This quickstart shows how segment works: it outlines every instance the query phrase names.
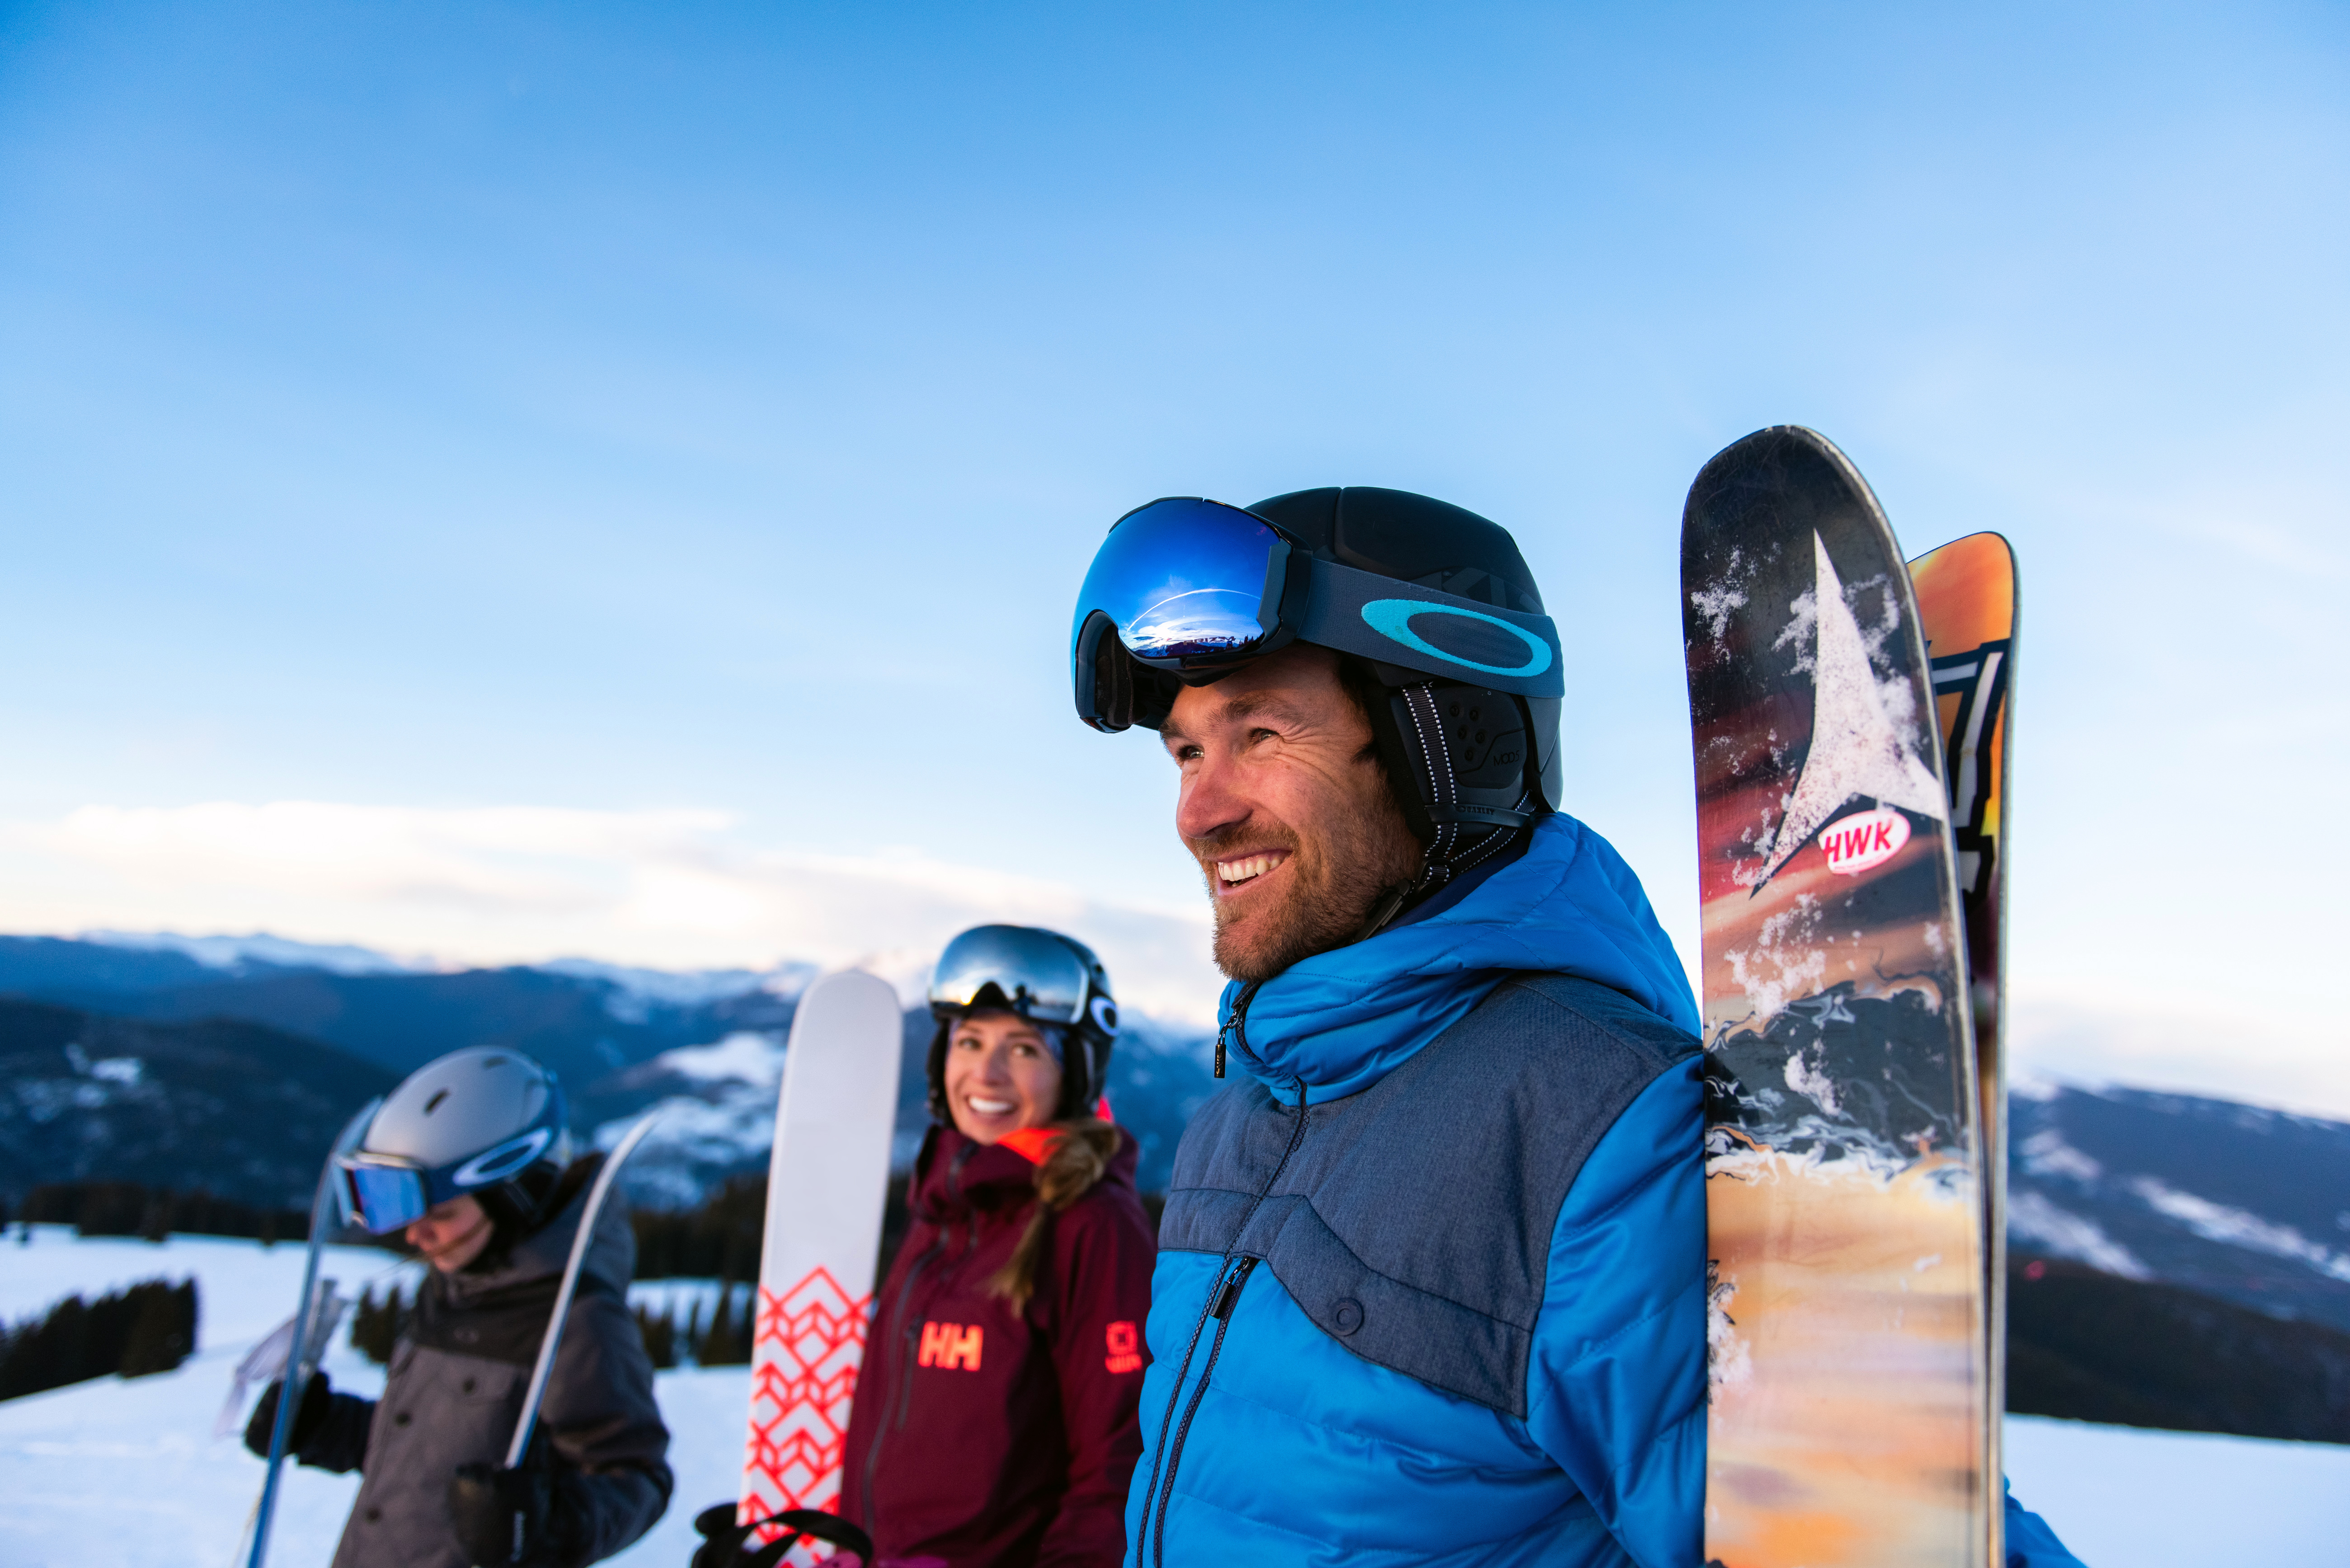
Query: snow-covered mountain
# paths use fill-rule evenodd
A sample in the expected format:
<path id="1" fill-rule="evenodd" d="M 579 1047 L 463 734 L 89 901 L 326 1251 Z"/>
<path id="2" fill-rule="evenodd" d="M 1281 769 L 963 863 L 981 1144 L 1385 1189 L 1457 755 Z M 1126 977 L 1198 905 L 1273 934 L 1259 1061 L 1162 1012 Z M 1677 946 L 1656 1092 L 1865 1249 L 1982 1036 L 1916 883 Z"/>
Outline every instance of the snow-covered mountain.
<path id="1" fill-rule="evenodd" d="M 337 1131 L 358 1106 L 391 1087 L 397 1075 L 379 1065 L 265 1025 L 223 1017 L 172 1024 L 102 1016 L 57 1005 L 0 997 L 0 1195 L 18 1200 L 36 1184 L 96 1180 L 195 1190 L 266 1209 L 307 1208 L 320 1160 Z"/>
<path id="2" fill-rule="evenodd" d="M 379 1080 L 460 1045 L 504 1043 L 532 1053 L 563 1075 L 583 1136 L 665 1103 L 664 1127 L 639 1158 L 639 1198 L 689 1203 L 718 1179 L 764 1162 L 785 1033 L 814 965 L 673 973 L 579 961 L 444 973 L 359 949 L 315 949 L 269 937 L 194 938 L 107 934 L 85 940 L 0 937 L 0 992 L 77 1011 L 85 1021 L 5 1013 L 38 1059 L 12 1063 L 0 1096 L 0 1196 L 48 1170 L 194 1186 L 273 1201 L 303 1202 L 332 1114 L 263 1115 L 265 1080 L 356 1106 Z M 2021 1252 L 2077 1261 L 2121 1278 L 2164 1282 L 2274 1316 L 2297 1316 L 2350 1332 L 2350 1126 L 2222 1101 L 2134 1090 L 2022 1085 L 2012 1098 L 2011 1236 Z M 1163 1187 L 1182 1126 L 1211 1088 L 1205 1032 L 1128 1012 L 1109 1087 L 1117 1114 L 1142 1143 L 1142 1185 Z M 910 970 L 889 970 L 906 1002 L 898 1155 L 908 1158 L 923 1125 L 921 1066 L 931 1027 Z M 209 1019 L 259 1029 L 233 1039 Z"/>
<path id="3" fill-rule="evenodd" d="M 193 1029 L 257 1030 L 238 1047 L 255 1061 L 240 1082 L 278 1075 L 286 1086 L 327 1091 L 369 1064 L 383 1080 L 345 1094 L 350 1107 L 431 1057 L 467 1044 L 502 1044 L 531 1053 L 564 1079 L 579 1131 L 591 1137 L 659 1104 L 668 1107 L 659 1132 L 632 1163 L 631 1184 L 639 1201 L 690 1204 L 723 1178 L 761 1167 L 766 1158 L 784 1043 L 797 999 L 817 968 L 791 962 L 763 971 L 656 971 L 579 961 L 447 973 L 354 948 L 317 949 L 269 937 L 194 938 L 106 933 L 82 940 L 0 937 L 0 994 L 47 1003 L 57 1014 L 38 1026 L 38 1058 L 15 1064 L 16 1088 L 0 1091 L 0 1198 L 20 1196 L 34 1181 L 89 1177 L 233 1192 L 257 1203 L 302 1205 L 338 1116 L 229 1116 L 244 1142 L 208 1143 L 201 1132 L 224 1114 L 184 1079 L 183 1064 Z M 1163 1185 L 1181 1127 L 1210 1087 L 1202 1033 L 1129 1013 L 1109 1085 L 1116 1109 L 1142 1144 L 1145 1187 Z M 932 1026 L 904 963 L 882 966 L 907 1002 L 898 1155 L 910 1159 L 922 1126 L 921 1066 Z M 155 1150 L 128 1143 L 120 1106 L 135 1100 Z M 64 1178 L 44 1174 L 68 1144 L 84 1151 Z M 140 1051 L 107 1043 L 145 1029 Z M 68 1045 L 99 1066 L 76 1066 Z"/>
<path id="4" fill-rule="evenodd" d="M 2224 1101 L 2116 1087 L 2095 1089 L 2026 1085 L 2011 1096 L 2010 1239 L 2016 1250 L 2077 1261 L 2110 1275 L 2176 1285 L 2274 1317 L 2305 1319 L 2350 1333 L 2350 1126 Z"/>
<path id="5" fill-rule="evenodd" d="M 451 971 L 410 967 L 385 955 L 342 948 L 316 950 L 260 936 L 223 939 L 108 935 L 86 939 L 0 937 L 0 992 L 99 1013 L 172 1023 L 221 1016 L 244 1020 L 324 1042 L 401 1075 L 449 1050 L 473 1044 L 503 1044 L 528 1052 L 556 1070 L 578 1100 L 592 1098 L 601 1079 L 671 1048 L 708 1044 L 737 1030 L 787 1028 L 794 1001 L 813 973 L 812 966 L 789 963 L 766 971 L 730 971 L 668 974 L 571 960 L 545 965 Z"/>

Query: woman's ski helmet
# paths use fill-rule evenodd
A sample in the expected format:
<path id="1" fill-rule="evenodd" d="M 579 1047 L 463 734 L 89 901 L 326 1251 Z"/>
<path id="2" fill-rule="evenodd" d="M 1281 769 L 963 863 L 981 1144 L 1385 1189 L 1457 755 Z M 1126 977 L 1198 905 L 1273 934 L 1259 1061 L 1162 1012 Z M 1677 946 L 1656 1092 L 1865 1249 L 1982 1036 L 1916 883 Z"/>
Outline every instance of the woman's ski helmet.
<path id="1" fill-rule="evenodd" d="M 1118 1011 L 1106 970 L 1093 950 L 1076 940 L 1044 928 L 987 924 L 966 930 L 950 942 L 938 961 L 929 993 L 931 1011 L 938 1023 L 928 1057 L 929 1109 L 941 1123 L 952 1120 L 943 1087 L 946 1048 L 955 1022 L 972 1012 L 1003 1011 L 1043 1027 L 1060 1054 L 1062 1085 L 1055 1120 L 1080 1115 L 1100 1099 L 1106 1087 L 1107 1067 L 1118 1030 Z"/>
<path id="2" fill-rule="evenodd" d="M 1507 530 L 1467 510 L 1414 493 L 1358 486 L 1296 491 L 1243 508 L 1195 498 L 1164 498 L 1121 516 L 1100 548 L 1082 588 L 1073 628 L 1072 669 L 1077 714 L 1097 730 L 1162 726 L 1180 687 L 1206 685 L 1294 641 L 1325 647 L 1354 659 L 1355 684 L 1385 693 L 1365 707 L 1405 818 L 1428 849 L 1419 893 L 1498 852 L 1528 823 L 1564 802 L 1558 722 L 1564 691 L 1561 644 L 1522 555 Z"/>
<path id="3" fill-rule="evenodd" d="M 481 1200 L 503 1231 L 528 1232 L 546 1218 L 543 1208 L 569 1154 L 564 1097 L 553 1074 L 525 1054 L 501 1047 L 474 1047 L 453 1052 L 421 1067 L 400 1085 L 373 1116 L 357 1150 L 336 1156 L 344 1219 L 379 1235 L 401 1230 L 439 1204 L 470 1194 Z"/>

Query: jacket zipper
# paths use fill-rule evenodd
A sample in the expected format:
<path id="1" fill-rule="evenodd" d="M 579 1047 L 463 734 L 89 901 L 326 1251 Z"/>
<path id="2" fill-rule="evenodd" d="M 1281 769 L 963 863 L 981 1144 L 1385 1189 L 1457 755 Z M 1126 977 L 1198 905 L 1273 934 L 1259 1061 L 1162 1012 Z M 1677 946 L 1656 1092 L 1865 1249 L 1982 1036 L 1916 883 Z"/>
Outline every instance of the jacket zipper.
<path id="1" fill-rule="evenodd" d="M 1209 1354 L 1175 1434 L 1173 1447 L 1167 1456 L 1164 1488 L 1159 1491 L 1156 1516 L 1152 1521 L 1152 1552 L 1159 1563 L 1164 1565 L 1164 1532 L 1176 1472 L 1190 1428 L 1207 1390 L 1242 1290 L 1258 1260 L 1252 1256 L 1243 1256 L 1236 1266 L 1221 1272 L 1217 1288 L 1211 1293 L 1209 1314 L 1218 1323 Z"/>
<path id="2" fill-rule="evenodd" d="M 910 1414 L 911 1384 L 907 1366 L 918 1344 L 919 1325 L 908 1323 L 902 1328 L 895 1372 L 899 1394 L 895 1417 L 885 1421 L 866 1458 L 864 1483 L 864 1523 L 869 1534 L 878 1530 L 874 1485 L 883 1442 L 891 1432 L 903 1429 Z M 901 1321 L 905 1315 L 916 1285 L 929 1267 L 945 1250 L 951 1231 L 941 1225 L 939 1238 L 912 1265 L 900 1290 L 897 1311 Z M 958 1152 L 949 1169 L 949 1198 L 960 1197 L 960 1179 L 963 1165 L 974 1151 L 969 1145 Z"/>
<path id="3" fill-rule="evenodd" d="M 1232 1014 L 1220 1025 L 1213 1049 L 1213 1077 L 1222 1080 L 1225 1075 L 1227 1034 L 1235 1036 L 1241 1052 L 1253 1055 L 1245 1041 L 1244 1020 L 1246 1009 L 1263 982 L 1259 980 L 1247 982 L 1237 998 Z"/>
<path id="4" fill-rule="evenodd" d="M 1201 1402 L 1244 1282 L 1259 1260 L 1253 1256 L 1227 1252 L 1188 1344 L 1164 1412 L 1153 1469 L 1147 1487 L 1142 1519 L 1151 1530 L 1151 1553 L 1164 1568 L 1163 1533 L 1176 1472 L 1193 1416 Z M 1232 1237 L 1237 1242 L 1258 1208 L 1272 1191 L 1301 1143 L 1306 1121 L 1307 1088 L 1302 1078 L 1295 1080 L 1297 1101 L 1291 1134 L 1274 1170 L 1253 1199 Z M 1218 1324 L 1204 1367 L 1170 1447 L 1169 1428 L 1201 1334 L 1211 1316 Z M 1254 987 L 1245 991 L 1234 1011 L 1233 1023 L 1237 1026 Z M 1137 1563 L 1145 1559 L 1139 1547 Z"/>

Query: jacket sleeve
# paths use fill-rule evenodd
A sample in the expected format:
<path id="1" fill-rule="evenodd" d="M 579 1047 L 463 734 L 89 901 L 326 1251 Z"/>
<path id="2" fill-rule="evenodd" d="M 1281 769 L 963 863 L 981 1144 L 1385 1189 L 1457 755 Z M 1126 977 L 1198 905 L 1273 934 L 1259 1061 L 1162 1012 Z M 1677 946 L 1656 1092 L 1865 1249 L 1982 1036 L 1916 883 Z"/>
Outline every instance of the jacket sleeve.
<path id="1" fill-rule="evenodd" d="M 294 1457 L 303 1465 L 340 1473 L 363 1469 L 376 1401 L 338 1392 L 330 1396 L 327 1414 L 319 1425 L 295 1451 Z"/>
<path id="2" fill-rule="evenodd" d="M 670 1438 L 653 1396 L 653 1370 L 639 1329 L 620 1297 L 599 1290 L 576 1298 L 547 1386 L 540 1417 L 559 1461 L 554 1532 L 566 1568 L 608 1558 L 641 1536 L 664 1513 L 674 1481 L 665 1459 Z"/>
<path id="3" fill-rule="evenodd" d="M 2008 1568 L 2084 1568 L 2083 1564 L 2065 1548 L 2044 1521 L 2018 1503 L 2010 1490 L 2004 1493 L 2004 1532 Z"/>
<path id="4" fill-rule="evenodd" d="M 1695 1058 L 1670 1068 L 1639 1095 L 1602 1138 L 1576 1177 L 1556 1221 L 1529 1370 L 1528 1430 L 1590 1501 L 1603 1523 L 1640 1568 L 1678 1568 L 1702 1561 L 1706 1396 L 1706 1230 L 1700 1063 Z"/>
<path id="5" fill-rule="evenodd" d="M 1069 1457 L 1068 1487 L 1035 1556 L 1037 1568 L 1108 1568 L 1125 1555 L 1124 1517 L 1128 1484 L 1141 1448 L 1137 1410 L 1148 1356 L 1140 1332 L 1148 1314 L 1156 1248 L 1139 1204 L 1128 1191 L 1119 1189 L 1097 1191 L 1055 1219 L 1054 1355 Z"/>

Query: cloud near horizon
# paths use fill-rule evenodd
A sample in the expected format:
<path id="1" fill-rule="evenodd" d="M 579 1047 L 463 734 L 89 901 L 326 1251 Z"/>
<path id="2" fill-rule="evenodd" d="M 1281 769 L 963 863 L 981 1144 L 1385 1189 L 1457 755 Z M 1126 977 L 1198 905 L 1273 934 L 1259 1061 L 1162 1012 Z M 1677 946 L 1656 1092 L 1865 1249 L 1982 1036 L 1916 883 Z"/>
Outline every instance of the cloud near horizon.
<path id="1" fill-rule="evenodd" d="M 733 815 L 708 810 L 598 811 L 528 806 L 442 809 L 291 801 L 253 805 L 222 801 L 179 807 L 83 806 L 53 820 L 0 823 L 0 929 L 65 935 L 102 928 L 208 932 L 252 929 L 309 941 L 352 943 L 446 964 L 497 964 L 577 957 L 664 969 L 762 968 L 794 959 L 833 964 L 878 961 L 889 971 L 920 966 L 960 929 L 992 920 L 1054 926 L 1097 946 L 1127 1004 L 1163 1017 L 1211 1023 L 1221 980 L 1209 959 L 1208 913 L 1106 906 L 1058 883 L 891 851 L 863 857 L 783 852 L 746 844 Z"/>

